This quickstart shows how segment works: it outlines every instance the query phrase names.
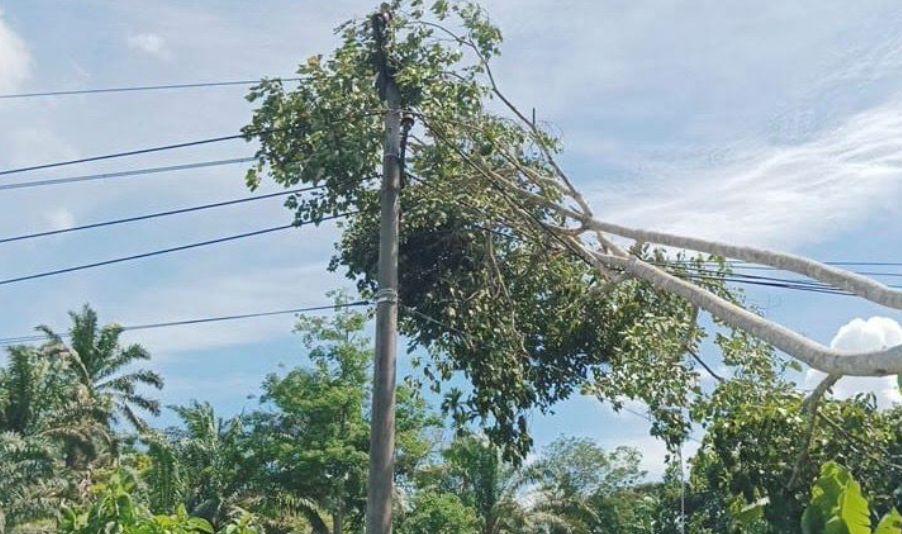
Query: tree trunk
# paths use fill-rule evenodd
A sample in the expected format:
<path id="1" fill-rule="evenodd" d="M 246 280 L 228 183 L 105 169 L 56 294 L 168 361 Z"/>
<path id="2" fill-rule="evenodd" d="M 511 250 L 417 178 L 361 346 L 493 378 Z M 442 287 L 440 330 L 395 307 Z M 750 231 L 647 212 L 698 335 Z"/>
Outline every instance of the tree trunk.
<path id="1" fill-rule="evenodd" d="M 343 526 L 343 511 L 341 508 L 341 503 L 338 508 L 333 514 L 333 534 L 342 534 Z"/>

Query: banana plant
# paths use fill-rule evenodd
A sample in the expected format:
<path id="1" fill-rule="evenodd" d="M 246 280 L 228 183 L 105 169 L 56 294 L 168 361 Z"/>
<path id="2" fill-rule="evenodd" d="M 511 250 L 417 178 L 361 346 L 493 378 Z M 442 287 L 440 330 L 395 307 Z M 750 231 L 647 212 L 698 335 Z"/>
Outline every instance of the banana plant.
<path id="1" fill-rule="evenodd" d="M 859 483 L 853 478 L 848 469 L 835 462 L 828 462 L 822 466 L 821 472 L 811 491 L 811 500 L 802 517 L 801 526 L 803 534 L 902 534 L 902 516 L 894 507 L 880 519 L 875 530 L 871 530 L 871 513 L 868 500 L 862 493 Z"/>

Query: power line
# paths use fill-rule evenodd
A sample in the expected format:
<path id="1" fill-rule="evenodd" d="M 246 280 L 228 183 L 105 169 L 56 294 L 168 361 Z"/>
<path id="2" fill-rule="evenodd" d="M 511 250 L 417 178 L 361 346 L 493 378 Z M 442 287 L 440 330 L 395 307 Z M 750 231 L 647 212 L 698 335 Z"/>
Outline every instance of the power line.
<path id="1" fill-rule="evenodd" d="M 65 161 L 49 163 L 4 170 L 0 170 L 0 176 L 45 169 L 72 165 L 97 161 L 158 152 L 241 139 L 249 140 L 254 136 L 259 136 L 285 130 L 287 127 L 267 129 L 249 134 L 237 134 L 197 140 L 193 141 L 139 149 Z M 363 110 L 362 112 L 347 116 L 344 120 L 348 120 L 352 117 L 360 117 L 381 114 L 382 110 L 377 111 Z"/>
<path id="2" fill-rule="evenodd" d="M 109 226 L 140 221 L 210 209 L 234 205 L 307 191 L 324 187 L 325 186 L 315 186 L 308 188 L 278 192 L 264 195 L 254 196 L 214 203 L 205 204 L 183 208 L 164 211 L 95 223 L 67 228 L 19 235 L 0 239 L 0 244 L 37 238 Z"/>
<path id="3" fill-rule="evenodd" d="M 218 87 L 260 84 L 264 79 L 255 79 L 253 80 L 242 80 L 173 84 L 134 86 L 89 89 L 49 91 L 0 95 L 0 99 L 22 99 L 26 98 L 93 94 L 146 91 Z M 305 78 L 295 77 L 286 78 L 269 78 L 273 81 L 301 81 Z"/>
<path id="4" fill-rule="evenodd" d="M 707 260 L 700 261 L 690 260 L 678 260 L 671 263 L 679 263 L 692 264 L 697 263 L 705 265 L 717 265 L 724 264 L 735 270 L 760 271 L 773 271 L 788 272 L 781 269 L 770 266 L 761 265 L 735 260 L 727 260 L 722 262 Z M 826 265 L 846 267 L 867 266 L 902 267 L 902 262 L 889 262 L 875 261 L 865 262 L 843 261 L 826 261 L 821 263 Z M 902 272 L 898 272 L 851 270 L 855 274 L 867 276 L 902 277 Z"/>
<path id="5" fill-rule="evenodd" d="M 294 194 L 302 193 L 327 187 L 325 184 L 261 195 L 251 196 L 236 199 L 181 208 L 112 220 L 67 228 L 19 235 L 0 239 L 0 244 L 67 233 L 109 226 L 140 221 L 193 212 L 229 206 Z"/>
<path id="6" fill-rule="evenodd" d="M 38 187 L 97 180 L 128 177 L 187 170 L 201 168 L 215 167 L 229 165 L 252 162 L 257 159 L 253 157 L 238 158 L 204 161 L 185 164 L 145 168 L 122 171 L 49 179 L 18 183 L 0 184 L 0 191 Z"/>
<path id="7" fill-rule="evenodd" d="M 256 159 L 252 157 L 199 162 L 172 166 L 155 167 L 108 173 L 95 174 L 12 184 L 0 184 L 0 191 L 5 190 L 63 184 L 67 183 L 151 174 L 250 162 Z M 87 225 L 80 227 L 30 234 L 8 238 L 0 238 L 1 243 L 51 235 L 116 224 L 217 207 L 221 205 L 236 204 L 291 193 L 290 191 L 267 195 L 217 203 L 123 219 Z M 795 282 L 799 285 L 812 285 L 819 292 L 827 292 L 843 295 L 847 294 L 829 286 L 799 279 L 791 280 L 769 277 L 757 277 L 740 273 L 734 271 L 725 281 L 749 285 L 755 285 L 788 289 L 806 290 L 806 287 L 796 287 L 782 282 Z M 741 265 L 741 262 L 729 261 L 725 263 L 735 269 L 778 270 L 770 267 Z M 902 277 L 902 273 L 869 272 L 865 271 L 855 274 L 893 276 Z M 844 262 L 850 264 L 897 265 L 891 262 Z M 763 281 L 759 283 L 748 280 L 743 280 L 738 277 L 756 278 Z M 701 261 L 702 264 L 718 264 L 721 262 Z M 512 236 L 495 232 L 503 237 L 511 238 Z M 494 231 L 488 228 L 478 227 L 483 230 Z M 418 181 L 425 181 L 421 178 L 413 177 Z M 711 275 L 719 274 L 712 270 Z M 683 263 L 694 263 L 688 260 Z M 842 262 L 830 262 L 834 264 Z"/>
<path id="8" fill-rule="evenodd" d="M 50 163 L 17 168 L 0 171 L 0 176 L 45 169 L 72 165 L 109 159 L 145 154 L 150 153 L 184 148 L 240 139 L 244 139 L 246 135 L 240 134 L 223 136 L 173 144 L 159 146 L 90 157 Z"/>
<path id="9" fill-rule="evenodd" d="M 898 272 L 872 271 L 867 271 L 853 270 L 852 272 L 859 275 L 866 276 L 902 277 L 902 273 Z M 773 267 L 753 265 L 731 265 L 732 270 L 761 271 L 779 271 L 781 270 Z"/>
<path id="10" fill-rule="evenodd" d="M 688 273 L 689 276 L 698 276 L 713 275 L 713 279 L 720 279 L 721 277 L 728 281 L 732 281 L 738 283 L 747 283 L 760 282 L 760 285 L 784 285 L 793 289 L 807 290 L 812 291 L 847 296 L 852 296 L 852 293 L 818 281 L 799 278 L 782 278 L 751 275 L 733 271 L 726 275 L 722 274 L 717 271 L 709 271 L 701 269 L 696 272 L 702 274 Z M 902 285 L 894 284 L 887 284 L 887 288 L 902 289 Z"/>
<path id="11" fill-rule="evenodd" d="M 211 240 L 204 241 L 127 256 L 64 268 L 2 280 L 0 280 L 0 285 L 5 285 L 47 277 L 135 260 L 217 244 L 270 233 L 310 224 L 316 221 L 307 221 L 305 222 L 288 224 L 224 237 Z M 357 212 L 348 212 L 340 214 L 324 217 L 317 222 L 332 220 L 352 215 Z"/>
<path id="12" fill-rule="evenodd" d="M 164 328 L 178 326 L 202 324 L 227 321 L 248 319 L 290 314 L 303 313 L 363 306 L 370 305 L 369 301 L 361 300 L 356 302 L 299 308 L 231 315 L 199 318 L 184 320 L 141 324 L 121 327 L 123 331 L 132 331 Z M 34 335 L 0 338 L 0 346 L 5 346 L 22 343 L 41 341 L 48 338 L 44 335 Z M 63 334 L 62 337 L 69 337 L 69 334 Z"/>
<path id="13" fill-rule="evenodd" d="M 702 266 L 696 266 L 693 271 L 680 271 L 671 274 L 683 274 L 683 272 L 690 274 L 698 273 L 719 276 L 724 276 L 739 277 L 754 280 L 762 280 L 772 282 L 778 282 L 816 288 L 827 289 L 837 289 L 829 285 L 818 281 L 799 278 L 787 278 L 757 275 L 743 273 L 732 270 L 725 272 L 717 270 L 706 269 Z M 648 261 L 650 264 L 662 267 L 668 267 L 672 268 L 681 264 L 665 261 Z"/>
<path id="14" fill-rule="evenodd" d="M 668 271 L 672 275 L 685 278 L 693 278 L 705 280 L 722 280 L 730 282 L 757 285 L 764 285 L 819 292 L 836 293 L 844 293 L 841 289 L 815 281 L 751 275 L 733 272 L 726 273 L 701 269 L 693 271 L 682 271 L 678 272 Z M 673 266 L 665 263 L 653 262 L 651 263 L 664 267 Z"/>
<path id="15" fill-rule="evenodd" d="M 791 284 L 779 281 L 751 280 L 726 276 L 713 276 L 701 274 L 689 274 L 682 277 L 695 280 L 701 280 L 722 281 L 732 283 L 776 288 L 827 294 L 831 295 L 850 296 L 851 294 L 844 292 L 840 290 L 827 287 L 819 287 L 802 284 Z"/>
<path id="16" fill-rule="evenodd" d="M 902 262 L 872 261 L 821 261 L 823 264 L 835 266 L 902 266 Z M 721 263 L 739 265 L 758 266 L 755 264 L 740 260 L 726 260 Z M 721 261 L 711 260 L 703 260 L 698 263 L 720 264 Z M 773 267 L 765 266 L 759 266 L 763 269 L 767 269 L 780 270 Z M 694 262 L 694 260 L 683 260 L 686 262 Z"/>

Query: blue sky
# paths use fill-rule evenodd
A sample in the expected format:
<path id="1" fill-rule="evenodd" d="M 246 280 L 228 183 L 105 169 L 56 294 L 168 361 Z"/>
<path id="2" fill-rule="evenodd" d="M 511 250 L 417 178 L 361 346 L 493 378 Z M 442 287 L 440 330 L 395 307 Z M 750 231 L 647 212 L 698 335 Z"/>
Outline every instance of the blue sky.
<path id="1" fill-rule="evenodd" d="M 565 162 L 600 214 L 608 220 L 780 248 L 828 260 L 901 261 L 898 237 L 902 218 L 896 200 L 902 192 L 902 62 L 902 4 L 890 1 L 731 2 L 492 0 L 485 4 L 505 33 L 504 53 L 496 68 L 503 87 L 518 103 L 559 128 L 567 148 Z M 0 15 L 0 93 L 27 91 L 286 76 L 307 56 L 332 49 L 332 27 L 374 7 L 365 1 L 102 1 L 62 2 L 9 0 Z M 325 270 L 337 230 L 328 224 L 319 229 L 304 229 L 0 288 L 0 336 L 27 335 L 36 324 L 66 325 L 65 311 L 90 301 L 106 319 L 129 324 L 321 304 L 326 290 L 348 284 Z M 0 169 L 230 134 L 247 122 L 251 112 L 240 87 L 0 101 Z M 248 399 L 266 373 L 304 361 L 300 341 L 291 335 L 291 317 L 131 333 L 154 352 L 153 366 L 166 375 L 165 403 L 209 398 L 227 415 L 255 404 Z M 223 167 L 145 178 L 0 193 L 0 235 L 11 235 L 244 196 L 241 167 Z M 262 228 L 291 221 L 277 199 L 145 223 L 1 246 L 0 277 L 4 278 Z M 594 437 L 607 446 L 629 444 L 642 448 L 650 471 L 660 472 L 663 447 L 647 436 L 647 422 L 630 414 L 614 414 L 591 398 L 562 403 L 554 416 L 533 419 L 539 445 L 563 432 Z M 852 299 L 757 288 L 748 297 L 771 317 L 828 344 L 852 319 L 898 315 Z M 251 148 L 240 141 L 12 177 L 24 180 L 251 155 Z M 838 343 L 865 344 L 898 339 L 895 321 L 851 323 Z M 868 388 L 891 400 L 886 380 L 844 380 L 840 394 Z"/>

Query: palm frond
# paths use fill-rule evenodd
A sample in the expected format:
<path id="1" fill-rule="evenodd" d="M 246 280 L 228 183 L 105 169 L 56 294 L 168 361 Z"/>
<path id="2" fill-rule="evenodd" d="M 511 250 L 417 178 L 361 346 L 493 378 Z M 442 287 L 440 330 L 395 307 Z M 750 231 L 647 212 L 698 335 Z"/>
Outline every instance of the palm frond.
<path id="1" fill-rule="evenodd" d="M 127 394 L 134 394 L 136 384 L 141 384 L 153 387 L 157 389 L 162 389 L 164 383 L 163 379 L 158 373 L 148 370 L 140 370 L 126 374 L 117 376 L 117 377 L 98 383 L 95 387 L 98 391 L 109 390 L 113 390 Z"/>
<path id="2" fill-rule="evenodd" d="M 69 312 L 72 326 L 69 331 L 70 345 L 80 356 L 81 362 L 87 370 L 92 377 L 98 362 L 97 348 L 96 345 L 97 334 L 98 318 L 97 314 L 89 305 L 85 304 L 82 308 L 80 312 Z"/>
<path id="3" fill-rule="evenodd" d="M 330 530 L 323 517 L 325 512 L 312 500 L 283 492 L 278 492 L 266 498 L 265 505 L 271 509 L 283 521 L 301 518 L 309 524 L 312 534 L 330 534 Z"/>
<path id="4" fill-rule="evenodd" d="M 139 415 L 138 416 L 128 403 L 121 403 L 118 408 L 119 413 L 125 416 L 126 420 L 128 420 L 130 424 L 140 432 L 145 432 L 149 426 Z"/>
<path id="5" fill-rule="evenodd" d="M 97 380 L 107 378 L 120 370 L 130 364 L 140 360 L 149 360 L 151 357 L 149 352 L 142 346 L 138 344 L 133 344 L 121 349 L 115 346 L 110 349 L 103 349 L 110 354 L 106 359 L 106 364 L 103 369 L 99 369 L 95 377 Z"/>

